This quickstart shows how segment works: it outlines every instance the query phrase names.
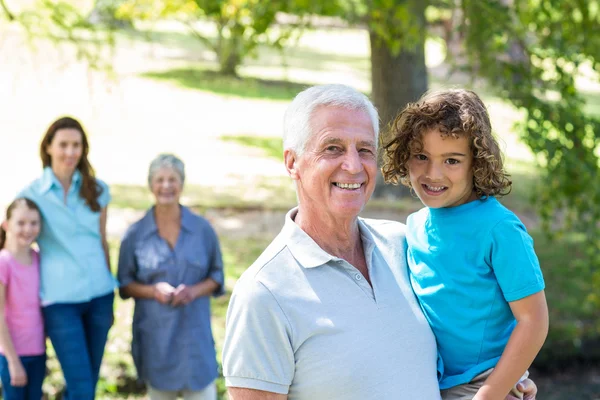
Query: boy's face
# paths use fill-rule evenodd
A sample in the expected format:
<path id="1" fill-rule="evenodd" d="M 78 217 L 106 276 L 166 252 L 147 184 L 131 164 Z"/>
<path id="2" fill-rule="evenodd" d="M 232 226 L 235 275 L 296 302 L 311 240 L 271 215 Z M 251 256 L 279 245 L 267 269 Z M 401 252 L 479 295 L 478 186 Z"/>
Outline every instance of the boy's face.
<path id="1" fill-rule="evenodd" d="M 468 138 L 462 135 L 457 138 L 450 136 L 443 136 L 437 128 L 423 132 L 422 138 L 423 148 L 419 153 L 414 149 L 408 162 L 409 175 L 411 184 L 423 204 L 431 208 L 454 207 L 477 199 L 473 184 L 473 155 L 471 151 Z"/>

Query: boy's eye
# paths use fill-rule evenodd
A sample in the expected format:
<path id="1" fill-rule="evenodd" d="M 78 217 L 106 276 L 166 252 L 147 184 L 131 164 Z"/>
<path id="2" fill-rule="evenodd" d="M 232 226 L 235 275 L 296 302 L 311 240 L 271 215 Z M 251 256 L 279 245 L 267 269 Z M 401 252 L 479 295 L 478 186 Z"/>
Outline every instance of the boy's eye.
<path id="1" fill-rule="evenodd" d="M 427 160 L 427 156 L 426 156 L 423 154 L 416 154 L 414 157 L 418 160 L 423 161 Z"/>
<path id="2" fill-rule="evenodd" d="M 445 161 L 447 162 L 447 163 L 451 165 L 454 165 L 460 163 L 460 161 L 456 159 L 451 158 Z"/>

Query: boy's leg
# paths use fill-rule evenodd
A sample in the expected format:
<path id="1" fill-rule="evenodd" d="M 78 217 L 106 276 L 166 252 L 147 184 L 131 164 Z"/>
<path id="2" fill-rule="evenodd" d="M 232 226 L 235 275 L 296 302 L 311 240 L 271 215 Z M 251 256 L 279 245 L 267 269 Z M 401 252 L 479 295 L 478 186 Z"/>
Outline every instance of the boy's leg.
<path id="1" fill-rule="evenodd" d="M 188 390 L 183 391 L 183 400 L 217 400 L 217 393 L 216 384 L 213 382 L 203 389 L 199 391 L 186 391 Z"/>
<path id="2" fill-rule="evenodd" d="M 42 399 L 42 386 L 46 373 L 46 355 L 22 357 L 24 367 L 26 371 L 28 379 L 27 390 L 28 399 Z"/>
<path id="3" fill-rule="evenodd" d="M 93 400 L 95 395 L 92 373 L 87 341 L 83 324 L 82 315 L 88 303 L 76 303 L 74 304 L 53 304 L 42 308 L 47 335 L 51 341 L 62 369 L 66 383 L 65 400 Z"/>
<path id="4" fill-rule="evenodd" d="M 178 396 L 178 392 L 176 391 L 162 391 L 154 388 L 147 384 L 147 392 L 149 400 L 176 400 Z"/>
<path id="5" fill-rule="evenodd" d="M 89 354 L 93 386 L 95 391 L 108 334 L 110 328 L 113 322 L 113 307 L 114 292 L 91 300 L 88 307 L 83 315 L 83 323 L 87 344 L 87 349 Z"/>
<path id="6" fill-rule="evenodd" d="M 480 374 L 475 377 L 468 383 L 457 386 L 447 389 L 441 390 L 442 400 L 471 400 L 475 396 L 477 392 L 482 386 L 485 381 L 489 376 L 494 369 L 489 369 Z"/>
<path id="7" fill-rule="evenodd" d="M 10 376 L 8 368 L 8 363 L 6 358 L 2 355 L 0 355 L 0 379 L 2 383 L 2 392 L 4 400 L 25 400 L 26 396 L 25 387 L 19 387 L 11 386 L 10 381 Z"/>

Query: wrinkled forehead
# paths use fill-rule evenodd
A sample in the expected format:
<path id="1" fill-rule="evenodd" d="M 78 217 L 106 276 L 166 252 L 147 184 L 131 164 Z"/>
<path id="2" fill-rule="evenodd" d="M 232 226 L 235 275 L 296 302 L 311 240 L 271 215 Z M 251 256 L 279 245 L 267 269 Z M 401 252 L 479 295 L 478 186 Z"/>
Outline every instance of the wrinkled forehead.
<path id="1" fill-rule="evenodd" d="M 368 142 L 375 147 L 377 146 L 377 135 L 374 129 L 371 117 L 367 111 L 359 108 L 352 108 L 329 105 L 320 105 L 313 110 L 309 119 L 309 141 L 314 140 L 320 141 L 329 140 L 335 140 L 339 141 L 352 140 L 364 142 Z"/>

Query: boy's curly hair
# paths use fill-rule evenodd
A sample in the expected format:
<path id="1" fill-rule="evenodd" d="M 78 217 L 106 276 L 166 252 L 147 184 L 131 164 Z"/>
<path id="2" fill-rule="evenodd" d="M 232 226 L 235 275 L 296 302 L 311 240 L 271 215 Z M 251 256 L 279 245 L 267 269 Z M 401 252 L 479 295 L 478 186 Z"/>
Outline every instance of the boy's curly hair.
<path id="1" fill-rule="evenodd" d="M 465 134 L 470 140 L 470 146 L 473 156 L 474 189 L 479 197 L 502 196 L 510 192 L 512 183 L 504 170 L 501 152 L 498 144 L 492 133 L 490 119 L 486 108 L 481 99 L 473 91 L 461 89 L 450 89 L 426 94 L 415 103 L 410 103 L 394 120 L 386 137 L 392 137 L 391 141 L 383 146 L 383 160 L 382 173 L 386 182 L 396 184 L 401 183 L 411 188 L 409 176 L 408 162 L 413 153 L 423 151 L 422 134 L 432 129 L 438 129 L 442 135 L 456 138 Z"/>

